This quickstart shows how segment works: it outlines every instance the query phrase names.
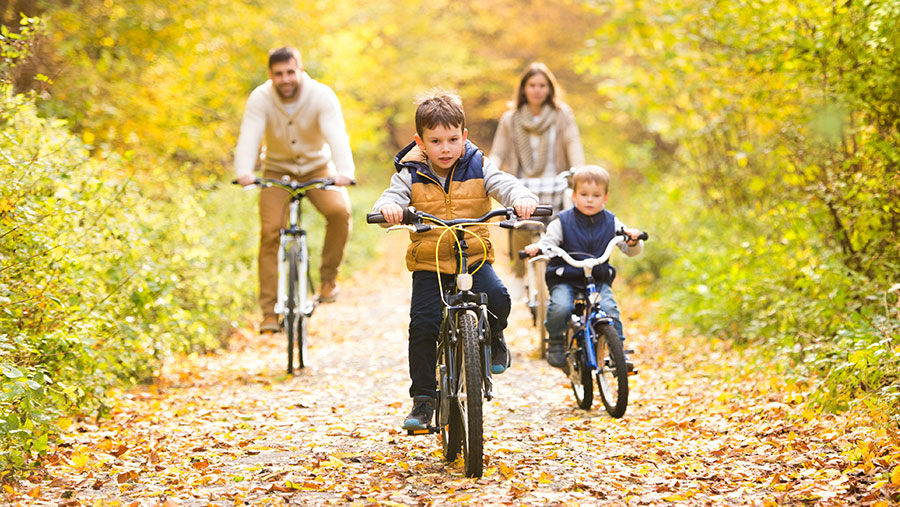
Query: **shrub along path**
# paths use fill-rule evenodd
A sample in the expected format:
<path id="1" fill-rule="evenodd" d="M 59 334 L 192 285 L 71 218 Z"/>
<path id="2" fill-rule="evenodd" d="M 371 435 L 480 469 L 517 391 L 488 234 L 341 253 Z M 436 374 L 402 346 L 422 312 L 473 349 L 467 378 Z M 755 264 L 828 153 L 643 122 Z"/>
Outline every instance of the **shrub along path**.
<path id="1" fill-rule="evenodd" d="M 162 373 L 158 384 L 122 394 L 109 419 L 76 421 L 40 471 L 3 486 L 2 501 L 24 504 L 217 505 L 249 504 L 340 505 L 548 504 L 569 505 L 757 504 L 886 505 L 897 499 L 900 457 L 894 434 L 849 414 L 823 415 L 806 408 L 804 393 L 775 377 L 764 366 L 754 367 L 721 343 L 684 336 L 673 330 L 648 328 L 639 316 L 654 311 L 650 303 L 627 298 L 625 286 L 617 286 L 641 375 L 633 377 L 631 402 L 624 419 L 612 419 L 601 409 L 579 410 L 563 374 L 537 359 L 528 313 L 517 304 L 508 335 L 514 358 L 511 370 L 496 378 L 497 398 L 485 407 L 485 476 L 479 480 L 464 478 L 461 462 L 443 462 L 438 436 L 408 437 L 399 428 L 409 408 L 405 329 L 408 321 L 409 278 L 401 260 L 406 238 L 398 234 L 386 240 L 388 254 L 370 270 L 346 281 L 340 303 L 320 306 L 311 322 L 310 366 L 291 379 L 284 375 L 283 338 L 238 331 L 224 353 L 186 358 Z"/>

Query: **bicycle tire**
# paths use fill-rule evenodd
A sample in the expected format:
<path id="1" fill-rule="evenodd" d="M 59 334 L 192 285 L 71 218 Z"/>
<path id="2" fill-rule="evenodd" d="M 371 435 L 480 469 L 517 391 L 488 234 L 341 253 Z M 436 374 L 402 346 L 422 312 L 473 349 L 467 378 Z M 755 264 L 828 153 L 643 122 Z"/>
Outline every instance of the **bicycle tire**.
<path id="1" fill-rule="evenodd" d="M 287 373 L 291 376 L 294 372 L 294 346 L 297 333 L 298 324 L 297 319 L 299 313 L 297 297 L 298 291 L 298 281 L 299 255 L 299 245 L 295 242 L 291 242 L 288 251 L 288 292 L 285 310 L 284 325 L 287 342 Z"/>
<path id="2" fill-rule="evenodd" d="M 448 346 L 449 341 L 448 332 L 448 323 L 446 319 L 441 323 L 441 341 L 438 352 L 438 360 L 436 371 L 438 386 L 438 399 L 436 405 L 435 422 L 439 426 L 443 453 L 446 461 L 455 461 L 462 447 L 462 422 L 459 417 L 459 408 L 457 404 L 451 403 L 449 377 L 451 369 Z M 460 371 L 457 366 L 456 371 Z"/>
<path id="3" fill-rule="evenodd" d="M 607 323 L 598 323 L 595 327 L 597 339 L 596 356 L 598 367 L 597 377 L 598 389 L 606 411 L 614 418 L 620 418 L 625 414 L 628 401 L 629 392 L 627 368 L 625 362 L 624 352 L 621 339 L 611 325 Z"/>
<path id="4" fill-rule="evenodd" d="M 575 397 L 578 407 L 585 410 L 590 410 L 593 402 L 593 373 L 588 366 L 585 357 L 585 353 L 583 348 L 577 346 L 577 341 L 569 350 L 567 361 L 569 361 L 569 370 L 568 374 L 573 393 Z"/>
<path id="5" fill-rule="evenodd" d="M 306 368 L 308 338 L 307 333 L 307 320 L 308 322 L 307 309 L 308 301 L 310 297 L 309 292 L 308 253 L 305 238 L 301 238 L 298 242 L 299 251 L 296 264 L 297 268 L 296 277 L 296 282 L 298 288 L 296 302 L 297 307 L 296 328 L 297 362 L 298 368 Z"/>
<path id="6" fill-rule="evenodd" d="M 459 334 L 460 366 L 457 392 L 459 407 L 459 415 L 462 421 L 463 437 L 463 450 L 465 466 L 465 476 L 470 477 L 481 477 L 483 473 L 483 406 L 482 380 L 484 376 L 481 358 L 481 348 L 478 338 L 477 318 L 472 312 L 464 312 L 459 316 L 458 329 Z"/>
<path id="7" fill-rule="evenodd" d="M 540 358 L 546 358 L 549 336 L 545 324 L 549 296 L 545 278 L 543 273 L 544 269 L 537 269 L 545 266 L 545 262 L 541 261 L 533 263 L 536 297 L 537 301 L 536 308 L 536 319 L 539 330 L 540 342 Z"/>

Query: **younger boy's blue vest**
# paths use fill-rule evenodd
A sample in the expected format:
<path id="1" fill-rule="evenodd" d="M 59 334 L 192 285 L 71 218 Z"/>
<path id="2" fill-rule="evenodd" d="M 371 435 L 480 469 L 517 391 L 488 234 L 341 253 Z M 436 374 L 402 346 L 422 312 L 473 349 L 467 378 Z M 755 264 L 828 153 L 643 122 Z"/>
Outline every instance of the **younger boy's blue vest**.
<path id="1" fill-rule="evenodd" d="M 573 207 L 562 212 L 558 215 L 563 233 L 563 240 L 559 246 L 576 259 L 581 259 L 589 257 L 597 257 L 603 254 L 608 244 L 615 235 L 615 218 L 614 214 L 605 209 L 595 215 L 589 216 L 582 213 Z M 545 278 L 550 288 L 563 282 L 579 289 L 585 289 L 584 269 L 573 267 L 560 258 L 552 258 L 548 264 Z M 592 274 L 597 284 L 605 283 L 611 284 L 615 277 L 615 269 L 607 262 L 593 268 Z"/>

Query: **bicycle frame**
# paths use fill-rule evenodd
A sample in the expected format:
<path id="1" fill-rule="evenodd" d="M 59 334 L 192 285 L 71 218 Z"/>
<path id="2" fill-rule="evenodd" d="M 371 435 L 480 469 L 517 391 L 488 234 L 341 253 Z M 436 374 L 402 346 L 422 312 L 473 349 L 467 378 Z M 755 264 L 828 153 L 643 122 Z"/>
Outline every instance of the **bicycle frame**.
<path id="1" fill-rule="evenodd" d="M 311 316 L 316 307 L 315 298 L 305 298 L 312 286 L 308 269 L 309 258 L 307 244 L 307 233 L 302 227 L 302 217 L 301 202 L 305 195 L 291 192 L 291 199 L 289 203 L 288 220 L 287 228 L 281 228 L 280 235 L 277 299 L 274 312 L 279 315 L 285 315 L 288 297 L 289 255 L 291 244 L 295 242 L 300 253 L 298 277 L 298 294 L 300 298 L 300 312 L 307 317 Z"/>
<path id="2" fill-rule="evenodd" d="M 301 203 L 308 190 L 326 187 L 334 184 L 334 178 L 319 178 L 301 182 L 292 181 L 289 177 L 284 177 L 280 180 L 255 178 L 253 186 L 276 187 L 287 192 L 289 196 L 287 226 L 280 229 L 278 264 L 277 298 L 273 310 L 275 314 L 283 316 L 282 322 L 287 339 L 287 374 L 294 374 L 294 347 L 295 341 L 297 346 L 297 364 L 300 369 L 305 366 L 306 330 L 306 322 L 316 308 L 318 301 L 313 295 L 314 290 L 309 269 L 309 257 L 307 245 L 307 234 L 302 225 L 302 210 Z"/>
<path id="3" fill-rule="evenodd" d="M 454 231 L 457 240 L 454 247 L 457 268 L 453 286 L 445 291 L 443 320 L 449 323 L 448 336 L 450 340 L 446 345 L 449 358 L 454 359 L 458 334 L 456 328 L 458 320 L 457 315 L 462 312 L 471 311 L 475 312 L 477 317 L 479 333 L 479 345 L 484 351 L 483 372 L 484 398 L 490 401 L 492 397 L 492 381 L 490 360 L 491 356 L 490 345 L 484 337 L 490 336 L 488 320 L 487 294 L 472 292 L 472 279 L 468 271 L 468 252 L 463 230 L 458 229 Z M 451 370 L 450 385 L 455 385 L 455 377 Z M 455 399 L 457 394 L 451 393 L 450 399 Z"/>

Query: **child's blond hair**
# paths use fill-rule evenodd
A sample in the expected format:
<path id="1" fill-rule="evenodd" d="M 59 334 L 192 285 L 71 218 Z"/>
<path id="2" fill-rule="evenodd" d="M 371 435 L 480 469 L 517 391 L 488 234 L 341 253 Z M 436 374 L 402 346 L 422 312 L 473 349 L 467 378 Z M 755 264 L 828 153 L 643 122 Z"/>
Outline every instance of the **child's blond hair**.
<path id="1" fill-rule="evenodd" d="M 583 165 L 575 168 L 572 178 L 572 189 L 576 191 L 579 184 L 590 182 L 602 186 L 608 194 L 609 190 L 610 176 L 606 169 L 598 165 Z"/>

